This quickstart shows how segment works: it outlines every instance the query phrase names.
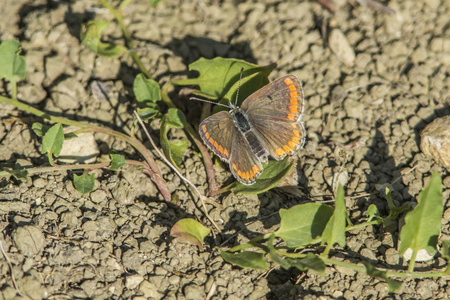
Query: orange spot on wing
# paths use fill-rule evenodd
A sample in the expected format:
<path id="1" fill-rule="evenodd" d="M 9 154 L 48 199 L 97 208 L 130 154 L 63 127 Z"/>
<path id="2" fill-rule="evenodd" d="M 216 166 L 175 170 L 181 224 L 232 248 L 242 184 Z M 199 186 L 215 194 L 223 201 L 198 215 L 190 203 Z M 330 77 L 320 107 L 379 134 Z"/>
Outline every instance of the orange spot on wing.
<path id="1" fill-rule="evenodd" d="M 295 98 L 299 96 L 298 95 L 297 91 L 292 91 L 294 92 L 290 92 L 290 96 L 291 98 Z M 291 100 L 292 102 L 292 99 Z"/>
<path id="2" fill-rule="evenodd" d="M 289 152 L 293 150 L 292 148 L 287 145 L 284 145 L 283 147 L 286 152 Z"/>
<path id="3" fill-rule="evenodd" d="M 259 170 L 260 170 L 258 166 L 254 165 L 252 168 L 254 173 L 256 174 Z"/>
<path id="4" fill-rule="evenodd" d="M 291 148 L 295 149 L 296 144 L 292 141 L 289 141 L 288 143 Z"/>
<path id="5" fill-rule="evenodd" d="M 295 85 L 289 85 L 289 90 L 293 91 L 297 90 L 296 89 Z"/>
<path id="6" fill-rule="evenodd" d="M 297 106 L 296 105 L 293 105 L 289 106 L 289 110 L 293 113 L 296 113 L 297 111 Z"/>
<path id="7" fill-rule="evenodd" d="M 289 113 L 287 117 L 289 120 L 294 120 L 295 119 L 295 115 L 293 113 Z"/>
<path id="8" fill-rule="evenodd" d="M 291 79 L 290 78 L 286 78 L 285 80 L 284 78 L 284 83 L 288 84 L 286 85 L 291 85 L 293 83 Z"/>
<path id="9" fill-rule="evenodd" d="M 297 130 L 293 130 L 294 135 L 297 137 L 301 136 L 300 135 L 299 131 Z"/>
<path id="10" fill-rule="evenodd" d="M 237 170 L 237 167 L 235 163 L 233 163 L 232 168 L 233 166 L 234 170 L 238 171 Z"/>
<path id="11" fill-rule="evenodd" d="M 218 149 L 221 154 L 223 154 L 223 147 L 220 145 Z"/>
<path id="12" fill-rule="evenodd" d="M 292 138 L 292 141 L 295 143 L 299 143 L 300 139 L 299 138 L 295 136 L 295 137 Z"/>
<path id="13" fill-rule="evenodd" d="M 219 146 L 217 142 L 218 141 L 214 141 L 214 147 L 217 149 Z"/>
<path id="14" fill-rule="evenodd" d="M 285 153 L 283 149 L 279 148 L 275 150 L 276 154 L 276 155 L 281 156 Z"/>
<path id="15" fill-rule="evenodd" d="M 295 98 L 291 98 L 290 101 L 290 103 L 296 105 L 297 103 L 297 99 Z"/>
<path id="16" fill-rule="evenodd" d="M 239 177 L 243 177 L 243 172 L 242 174 L 241 170 L 238 170 L 238 175 Z"/>
<path id="17" fill-rule="evenodd" d="M 226 157 L 227 156 L 228 158 L 229 154 L 227 149 L 224 149 L 224 153 Z M 235 166 L 235 165 L 234 164 L 234 166 Z"/>
<path id="18" fill-rule="evenodd" d="M 209 138 L 209 142 L 213 145 L 214 143 L 214 139 L 213 138 Z"/>
<path id="19" fill-rule="evenodd" d="M 206 126 L 204 125 L 202 125 L 202 128 L 203 132 L 206 132 L 207 130 Z"/>
<path id="20" fill-rule="evenodd" d="M 247 173 L 249 173 L 250 177 L 254 177 L 254 173 L 253 170 L 251 170 Z"/>
<path id="21" fill-rule="evenodd" d="M 206 139 L 209 139 L 210 135 L 207 131 L 205 134 Z"/>

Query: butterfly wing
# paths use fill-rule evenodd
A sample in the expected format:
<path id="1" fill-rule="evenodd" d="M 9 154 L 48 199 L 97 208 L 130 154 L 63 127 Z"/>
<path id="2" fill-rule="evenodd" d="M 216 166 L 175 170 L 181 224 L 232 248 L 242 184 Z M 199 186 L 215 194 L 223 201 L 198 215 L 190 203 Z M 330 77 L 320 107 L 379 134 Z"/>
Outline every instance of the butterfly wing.
<path id="1" fill-rule="evenodd" d="M 244 184 L 250 185 L 255 182 L 257 177 L 261 174 L 263 168 L 258 158 L 252 151 L 247 141 L 243 135 L 235 125 L 230 113 L 226 111 L 221 111 L 205 119 L 200 125 L 199 133 L 205 144 L 218 156 L 224 161 L 229 162 L 231 171 L 235 178 Z"/>
<path id="2" fill-rule="evenodd" d="M 260 161 L 256 155 L 252 151 L 248 142 L 242 133 L 235 127 L 234 129 L 233 144 L 231 156 L 230 161 L 230 168 L 232 173 L 238 181 L 246 185 L 250 185 L 254 183 L 259 175 L 262 173 L 263 168 Z"/>
<path id="3" fill-rule="evenodd" d="M 282 159 L 287 155 L 292 155 L 297 150 L 303 146 L 306 134 L 301 118 L 304 107 L 304 100 L 303 89 L 301 83 L 297 77 L 293 75 L 288 75 L 272 82 L 249 96 L 243 103 L 241 108 L 246 114 L 254 132 L 258 139 L 270 155 L 278 160 Z"/>
<path id="4" fill-rule="evenodd" d="M 218 156 L 224 161 L 229 162 L 231 153 L 232 153 L 233 137 L 234 131 L 236 130 L 234 125 L 233 120 L 230 115 L 227 111 L 221 111 L 203 120 L 200 125 L 199 130 L 200 135 L 207 146 Z"/>

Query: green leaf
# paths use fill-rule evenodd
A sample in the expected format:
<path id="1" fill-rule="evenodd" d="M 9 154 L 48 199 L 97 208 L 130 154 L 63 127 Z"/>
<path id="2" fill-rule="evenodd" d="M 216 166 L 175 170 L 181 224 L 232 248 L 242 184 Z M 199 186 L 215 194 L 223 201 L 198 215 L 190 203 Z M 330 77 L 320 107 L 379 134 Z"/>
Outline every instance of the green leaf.
<path id="1" fill-rule="evenodd" d="M 101 56 L 112 57 L 127 53 L 127 48 L 122 45 L 101 42 L 100 36 L 104 29 L 106 29 L 109 25 L 109 21 L 99 20 L 92 20 L 82 25 L 81 34 L 80 38 L 83 45 L 87 47 L 88 49 Z"/>
<path id="2" fill-rule="evenodd" d="M 187 122 L 185 116 L 179 109 L 173 108 L 169 108 L 168 112 L 163 116 L 161 125 L 160 130 L 160 140 L 161 146 L 166 157 L 176 168 L 180 170 L 181 168 L 180 166 L 182 161 L 183 155 L 188 146 L 187 140 L 181 140 L 174 142 L 169 141 L 168 137 L 168 133 L 171 128 L 184 128 L 184 126 Z"/>
<path id="3" fill-rule="evenodd" d="M 152 8 L 155 8 L 157 4 L 163 1 L 164 0 L 149 0 L 149 3 Z"/>
<path id="4" fill-rule="evenodd" d="M 267 244 L 268 253 L 271 261 L 278 264 L 279 265 L 283 268 L 287 270 L 288 269 L 291 267 L 290 263 L 283 257 L 278 254 L 273 244 L 274 244 L 275 234 L 271 234 L 268 239 Z"/>
<path id="5" fill-rule="evenodd" d="M 64 134 L 63 130 L 62 125 L 58 123 L 53 126 L 45 132 L 42 142 L 42 149 L 41 153 L 43 154 L 48 153 L 49 161 L 52 166 L 53 164 L 53 156 L 58 157 L 61 151 L 64 138 Z"/>
<path id="6" fill-rule="evenodd" d="M 124 165 L 126 164 L 126 162 L 125 157 L 124 157 L 116 152 L 117 151 L 111 151 L 110 154 L 111 161 L 110 168 L 111 170 L 116 171 Z"/>
<path id="7" fill-rule="evenodd" d="M 380 217 L 378 209 L 375 204 L 371 204 L 368 208 L 366 212 L 366 214 L 368 217 L 368 222 L 369 222 L 375 217 L 379 218 Z"/>
<path id="8" fill-rule="evenodd" d="M 195 220 L 194 219 L 186 218 L 187 219 L 182 219 L 177 222 L 171 229 L 170 235 L 174 237 L 183 239 L 196 245 L 203 250 L 203 246 L 202 246 L 204 238 L 210 233 L 210 229 L 207 228 Z"/>
<path id="9" fill-rule="evenodd" d="M 11 175 L 17 180 L 24 181 L 28 180 L 29 174 L 28 170 L 24 169 L 16 169 L 2 168 L 3 171 Z"/>
<path id="10" fill-rule="evenodd" d="M 95 179 L 95 174 L 88 174 L 84 173 L 83 175 L 79 176 L 75 174 L 74 175 L 74 179 L 73 179 L 76 190 L 83 194 L 86 194 L 90 192 L 94 189 Z"/>
<path id="11" fill-rule="evenodd" d="M 426 187 L 419 193 L 417 206 L 411 211 L 406 214 L 405 219 L 405 224 L 401 230 L 400 235 L 399 255 L 403 255 L 408 248 L 411 248 L 413 252 L 411 259 L 414 262 L 416 254 L 419 250 L 424 249 L 431 255 L 434 255 L 437 251 L 437 241 L 440 234 L 441 226 L 441 220 L 443 212 L 443 207 L 442 184 L 440 175 L 435 171 L 434 171 Z"/>
<path id="12" fill-rule="evenodd" d="M 287 258 L 287 260 L 293 268 L 294 267 L 295 267 L 301 271 L 313 270 L 314 271 L 320 274 L 324 274 L 326 266 L 322 259 L 319 257 L 311 253 L 308 253 L 305 258 Z"/>
<path id="13" fill-rule="evenodd" d="M 245 185 L 241 183 L 237 183 L 235 193 L 248 194 L 259 194 L 267 191 L 277 186 L 283 178 L 289 174 L 294 165 L 292 162 L 289 162 L 289 158 L 287 156 L 285 159 L 278 161 L 272 160 L 266 165 L 265 165 L 262 173 L 257 179 L 255 183 L 251 185 Z"/>
<path id="14" fill-rule="evenodd" d="M 40 123 L 36 122 L 32 124 L 32 129 L 36 135 L 40 137 L 44 136 L 46 132 L 50 129 L 50 126 Z"/>
<path id="15" fill-rule="evenodd" d="M 402 283 L 400 281 L 389 278 L 386 271 L 382 271 L 375 268 L 374 266 L 367 262 L 363 262 L 363 263 L 366 268 L 366 273 L 370 276 L 386 281 L 388 285 L 389 292 L 393 293 L 394 292 L 398 290 L 401 286 Z"/>
<path id="16" fill-rule="evenodd" d="M 6 40 L 0 44 L 0 79 L 5 78 L 11 82 L 15 82 L 19 79 L 24 79 L 26 74 L 26 58 L 18 54 L 21 52 L 21 44 L 15 40 Z"/>
<path id="17" fill-rule="evenodd" d="M 146 103 L 147 107 L 143 108 L 138 108 L 137 112 L 138 112 L 139 117 L 141 118 L 143 122 L 146 122 L 154 118 L 160 113 L 158 105 L 155 103 L 150 103 L 148 102 Z"/>
<path id="18" fill-rule="evenodd" d="M 225 261 L 229 263 L 234 264 L 242 268 L 253 269 L 257 269 L 268 270 L 269 268 L 266 261 L 264 259 L 264 254 L 256 252 L 248 251 L 237 253 L 232 253 L 220 250 L 220 254 Z"/>
<path id="19" fill-rule="evenodd" d="M 280 213 L 281 222 L 280 227 L 275 233 L 276 236 L 281 238 L 287 243 L 288 247 L 295 248 L 316 242 L 322 235 L 322 233 L 326 225 L 333 213 L 333 208 L 325 204 L 313 203 L 306 203 L 308 204 L 297 205 L 289 209 L 281 209 L 279 213 Z"/>
<path id="20" fill-rule="evenodd" d="M 346 212 L 345 199 L 344 188 L 339 183 L 337 190 L 335 201 L 335 207 L 334 212 L 327 224 L 323 232 L 322 237 L 322 245 L 326 243 L 330 245 L 337 243 L 342 247 L 346 246 L 345 245 L 345 238 L 346 216 Z"/>
<path id="21" fill-rule="evenodd" d="M 198 83 L 202 92 L 210 95 L 210 97 L 215 99 L 222 98 L 225 94 L 233 85 L 233 84 L 239 80 L 241 69 L 244 68 L 244 77 L 257 72 L 261 72 L 268 76 L 275 66 L 274 65 L 267 67 L 260 67 L 242 60 L 218 57 L 210 60 L 203 58 L 201 58 L 195 62 L 189 65 L 189 70 L 194 70 L 199 72 Z"/>
<path id="22" fill-rule="evenodd" d="M 381 219 L 383 220 L 383 226 L 387 227 L 388 226 L 392 223 L 392 221 L 396 220 L 398 216 L 402 213 L 407 211 L 410 210 L 410 205 L 409 203 L 405 203 L 401 206 L 399 207 L 395 206 L 395 205 L 392 198 L 390 188 L 386 187 L 385 191 L 387 203 L 388 203 L 389 211 L 389 215 L 385 218 Z"/>
<path id="23" fill-rule="evenodd" d="M 133 83 L 133 91 L 135 95 L 136 99 L 140 104 L 144 104 L 147 102 L 155 103 L 161 99 L 161 94 L 159 84 L 155 81 L 151 79 L 147 79 L 142 73 L 137 75 Z"/>

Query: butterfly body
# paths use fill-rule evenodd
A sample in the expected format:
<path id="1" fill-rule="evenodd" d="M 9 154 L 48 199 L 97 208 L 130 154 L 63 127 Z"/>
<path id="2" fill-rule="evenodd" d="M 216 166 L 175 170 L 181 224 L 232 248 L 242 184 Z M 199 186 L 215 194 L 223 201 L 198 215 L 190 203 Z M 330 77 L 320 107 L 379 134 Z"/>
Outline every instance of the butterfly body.
<path id="1" fill-rule="evenodd" d="M 205 119 L 200 125 L 199 132 L 206 145 L 225 162 L 229 163 L 231 171 L 237 180 L 244 184 L 249 185 L 253 184 L 264 168 L 261 163 L 267 163 L 269 155 L 279 161 L 288 155 L 292 155 L 304 144 L 306 133 L 301 118 L 304 107 L 304 99 L 302 86 L 298 78 L 293 75 L 289 75 L 273 81 L 246 98 L 240 107 L 232 105 L 230 111 L 221 111 Z"/>

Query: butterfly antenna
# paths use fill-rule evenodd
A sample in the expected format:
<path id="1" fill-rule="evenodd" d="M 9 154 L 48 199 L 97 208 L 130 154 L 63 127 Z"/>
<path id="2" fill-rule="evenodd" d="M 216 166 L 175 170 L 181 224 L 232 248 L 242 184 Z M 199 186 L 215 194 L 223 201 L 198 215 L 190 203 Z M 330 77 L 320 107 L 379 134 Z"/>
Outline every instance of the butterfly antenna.
<path id="1" fill-rule="evenodd" d="M 195 100 L 203 102 L 210 103 L 216 105 L 222 106 L 227 108 L 230 109 L 230 106 L 220 103 L 208 100 L 195 97 L 190 97 L 189 100 Z"/>
<path id="2" fill-rule="evenodd" d="M 237 106 L 239 93 L 240 88 L 241 80 L 243 76 L 244 67 L 242 67 L 240 73 L 240 78 L 239 80 L 237 92 L 235 102 L 235 106 Z"/>

